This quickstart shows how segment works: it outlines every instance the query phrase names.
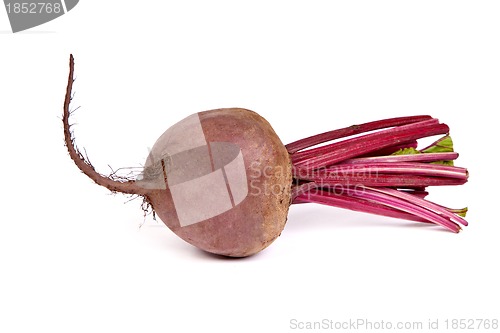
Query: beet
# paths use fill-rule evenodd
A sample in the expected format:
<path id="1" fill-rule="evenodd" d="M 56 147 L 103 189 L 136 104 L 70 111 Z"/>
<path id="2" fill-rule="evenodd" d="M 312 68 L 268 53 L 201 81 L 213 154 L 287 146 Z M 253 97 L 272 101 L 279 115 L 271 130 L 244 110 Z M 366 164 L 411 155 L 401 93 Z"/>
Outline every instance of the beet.
<path id="1" fill-rule="evenodd" d="M 186 241 L 206 251 L 229 256 L 246 256 L 260 251 L 277 238 L 284 227 L 291 200 L 292 175 L 290 155 L 268 122 L 256 113 L 249 110 L 233 108 L 199 112 L 170 127 L 158 140 L 153 147 L 144 168 L 143 179 L 135 184 L 152 190 L 146 196 L 158 216 L 169 228 Z"/>
<path id="2" fill-rule="evenodd" d="M 289 205 L 303 203 L 317 203 L 397 218 L 438 224 L 454 232 L 461 231 L 459 224 L 468 225 L 463 218 L 467 209 L 450 209 L 425 200 L 427 186 L 459 185 L 468 180 L 468 170 L 452 165 L 458 154 L 454 152 L 448 126 L 429 116 L 401 117 L 376 121 L 319 134 L 292 143 L 285 146 L 267 121 L 255 112 L 240 108 L 217 109 L 196 113 L 178 122 L 162 134 L 152 148 L 141 173 L 136 179 L 123 179 L 98 173 L 76 147 L 69 123 L 74 67 L 74 59 L 71 55 L 68 83 L 64 105 L 63 119 L 65 142 L 70 156 L 81 171 L 98 184 L 112 191 L 142 196 L 144 201 L 173 232 L 189 243 L 208 252 L 231 257 L 244 257 L 257 253 L 272 243 L 281 233 L 286 223 Z M 417 139 L 435 135 L 445 135 L 429 147 L 417 151 Z"/>

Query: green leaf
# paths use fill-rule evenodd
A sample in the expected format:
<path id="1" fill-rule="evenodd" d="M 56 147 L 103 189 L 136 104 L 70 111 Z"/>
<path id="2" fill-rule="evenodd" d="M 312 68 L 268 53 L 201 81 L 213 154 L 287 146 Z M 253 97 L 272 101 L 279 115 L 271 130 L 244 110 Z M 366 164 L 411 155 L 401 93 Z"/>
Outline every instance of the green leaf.
<path id="1" fill-rule="evenodd" d="M 432 145 L 421 151 L 424 153 L 430 153 L 449 152 L 453 152 L 453 142 L 451 136 L 447 135 L 446 135 L 432 144 Z"/>
<path id="2" fill-rule="evenodd" d="M 406 148 L 400 149 L 397 151 L 391 154 L 392 155 L 407 155 L 420 154 L 420 152 L 414 148 L 408 147 L 410 148 Z"/>
<path id="3" fill-rule="evenodd" d="M 409 147 L 400 149 L 390 155 L 410 155 L 424 153 L 432 153 L 449 152 L 453 152 L 453 142 L 450 136 L 446 135 L 435 142 L 430 146 L 420 151 L 414 148 Z M 452 160 L 445 160 L 441 161 L 430 162 L 432 164 L 437 164 L 453 166 L 454 164 Z"/>
<path id="4" fill-rule="evenodd" d="M 464 207 L 466 208 L 452 210 L 452 212 L 460 216 L 465 218 L 466 216 L 467 210 L 468 212 L 468 207 Z"/>

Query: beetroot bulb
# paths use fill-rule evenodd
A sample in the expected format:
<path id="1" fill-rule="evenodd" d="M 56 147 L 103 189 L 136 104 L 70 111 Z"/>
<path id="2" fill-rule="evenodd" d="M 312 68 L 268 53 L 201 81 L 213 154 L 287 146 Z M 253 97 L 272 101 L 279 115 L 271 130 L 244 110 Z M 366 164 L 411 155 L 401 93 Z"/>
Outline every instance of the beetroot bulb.
<path id="1" fill-rule="evenodd" d="M 468 179 L 467 169 L 452 165 L 458 154 L 454 152 L 448 126 L 429 116 L 414 116 L 394 118 L 365 123 L 327 132 L 284 145 L 266 120 L 255 112 L 239 108 L 218 109 L 195 113 L 168 128 L 154 144 L 139 176 L 134 179 L 119 178 L 114 175 L 106 176 L 98 173 L 76 146 L 69 122 L 74 68 L 74 58 L 70 56 L 70 68 L 63 117 L 65 142 L 70 156 L 81 171 L 96 183 L 112 191 L 142 196 L 144 201 L 171 230 L 185 241 L 207 252 L 232 257 L 245 257 L 263 250 L 280 235 L 285 225 L 289 208 L 293 204 L 316 203 L 396 218 L 437 224 L 453 232 L 459 232 L 468 223 L 463 219 L 467 209 L 450 209 L 426 200 L 428 186 L 463 185 Z M 428 147 L 417 149 L 417 139 L 437 135 L 443 136 Z"/>

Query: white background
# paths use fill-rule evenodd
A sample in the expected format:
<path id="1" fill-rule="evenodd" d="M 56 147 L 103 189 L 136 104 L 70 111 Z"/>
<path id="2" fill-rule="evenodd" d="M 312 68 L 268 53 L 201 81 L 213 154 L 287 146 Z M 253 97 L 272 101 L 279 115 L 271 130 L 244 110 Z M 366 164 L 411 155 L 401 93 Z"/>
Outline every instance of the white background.
<path id="1" fill-rule="evenodd" d="M 0 8 L 0 126 L 2 189 L 0 225 L 0 332 L 291 332 L 290 319 L 302 321 L 365 319 L 376 321 L 424 321 L 437 318 L 443 326 L 446 318 L 500 318 L 499 287 L 498 150 L 497 143 L 500 78 L 500 3 L 493 1 L 175 1 L 81 1 L 71 12 L 51 22 L 22 33 L 12 34 L 4 8 Z M 76 58 L 75 106 L 81 106 L 74 117 L 76 138 L 99 171 L 106 172 L 110 166 L 140 166 L 157 137 L 172 124 L 190 114 L 207 109 L 237 106 L 253 109 L 268 119 L 285 143 L 323 131 L 392 116 L 431 114 L 449 125 L 460 157 L 456 165 L 469 167 L 470 182 L 462 187 L 431 189 L 431 200 L 453 207 L 468 206 L 470 226 L 458 235 L 433 227 L 315 205 L 293 206 L 281 237 L 262 253 L 240 261 L 212 257 L 183 242 L 162 224 L 148 217 L 144 225 L 140 202 L 120 195 L 112 196 L 80 173 L 66 154 L 60 120 L 70 53 Z"/>

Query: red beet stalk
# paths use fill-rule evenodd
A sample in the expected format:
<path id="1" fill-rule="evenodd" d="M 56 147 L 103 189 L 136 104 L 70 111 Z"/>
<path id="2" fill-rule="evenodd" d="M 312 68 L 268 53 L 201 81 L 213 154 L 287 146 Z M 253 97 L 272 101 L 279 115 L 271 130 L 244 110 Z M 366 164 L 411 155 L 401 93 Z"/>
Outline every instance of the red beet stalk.
<path id="1" fill-rule="evenodd" d="M 462 217 L 468 209 L 452 209 L 441 206 L 424 199 L 427 193 L 424 189 L 429 186 L 458 185 L 466 183 L 468 178 L 467 169 L 453 166 L 453 162 L 459 156 L 453 149 L 448 126 L 429 116 L 415 116 L 386 119 L 327 132 L 291 143 L 286 146 L 292 158 L 294 180 L 293 203 L 317 203 L 380 215 L 416 221 L 435 223 L 454 232 L 459 232 L 467 223 Z M 434 135 L 447 135 L 424 149 L 416 150 L 417 140 Z M 328 144 L 318 147 L 312 147 L 324 143 Z"/>

